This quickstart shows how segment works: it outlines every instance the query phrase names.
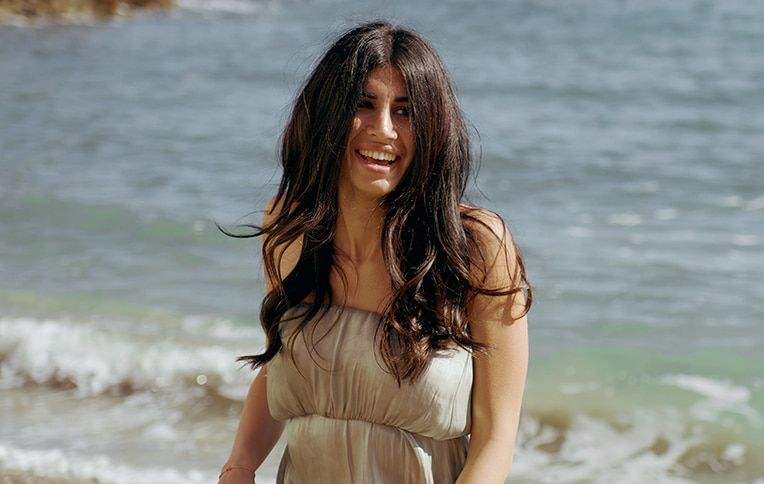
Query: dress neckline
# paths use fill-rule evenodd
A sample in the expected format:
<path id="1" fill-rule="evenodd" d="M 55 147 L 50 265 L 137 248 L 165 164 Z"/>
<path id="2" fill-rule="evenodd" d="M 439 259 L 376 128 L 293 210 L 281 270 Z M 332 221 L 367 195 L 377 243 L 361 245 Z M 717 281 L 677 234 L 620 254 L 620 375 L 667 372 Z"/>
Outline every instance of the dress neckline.
<path id="1" fill-rule="evenodd" d="M 330 311 L 339 312 L 353 312 L 375 317 L 381 319 L 385 316 L 378 312 L 354 307 L 352 306 L 345 306 L 337 304 L 321 304 L 320 307 Z M 312 303 L 303 301 L 289 309 L 301 307 L 310 307 Z"/>

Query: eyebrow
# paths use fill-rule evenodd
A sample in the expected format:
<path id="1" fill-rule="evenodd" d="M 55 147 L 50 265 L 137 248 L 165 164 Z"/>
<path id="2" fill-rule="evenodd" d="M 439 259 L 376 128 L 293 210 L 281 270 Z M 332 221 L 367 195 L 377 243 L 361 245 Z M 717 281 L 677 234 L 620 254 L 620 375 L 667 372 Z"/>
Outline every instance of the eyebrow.
<path id="1" fill-rule="evenodd" d="M 409 102 L 409 98 L 407 97 L 398 97 L 393 100 L 397 103 L 407 103 Z M 365 91 L 362 92 L 362 97 L 373 99 L 376 99 L 377 97 L 376 95 Z"/>

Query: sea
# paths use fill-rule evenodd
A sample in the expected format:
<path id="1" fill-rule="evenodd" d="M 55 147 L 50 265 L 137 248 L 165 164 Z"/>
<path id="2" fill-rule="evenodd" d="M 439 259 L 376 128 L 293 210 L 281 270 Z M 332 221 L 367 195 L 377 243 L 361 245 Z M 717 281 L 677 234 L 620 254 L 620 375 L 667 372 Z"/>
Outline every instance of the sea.
<path id="1" fill-rule="evenodd" d="M 260 351 L 265 341 L 257 317 L 264 288 L 258 241 L 229 239 L 216 228 L 257 222 L 278 181 L 277 148 L 293 97 L 320 54 L 339 32 L 364 20 L 385 19 L 419 30 L 436 46 L 450 70 L 473 137 L 479 167 L 470 183 L 469 200 L 502 214 L 523 251 L 536 295 L 530 320 L 531 361 L 510 484 L 595 484 L 764 483 L 764 2 L 744 0 L 390 0 L 178 0 L 172 10 L 99 19 L 0 26 L 0 483 L 213 483 L 228 454 L 252 374 L 235 357 Z M 257 473 L 257 484 L 274 483 L 282 442 Z"/>

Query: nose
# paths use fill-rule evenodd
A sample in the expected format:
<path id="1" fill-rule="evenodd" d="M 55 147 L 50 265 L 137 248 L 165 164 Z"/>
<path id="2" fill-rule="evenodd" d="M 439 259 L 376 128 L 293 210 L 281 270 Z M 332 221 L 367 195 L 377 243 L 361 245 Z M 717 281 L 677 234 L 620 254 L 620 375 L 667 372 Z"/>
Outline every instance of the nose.
<path id="1" fill-rule="evenodd" d="M 390 112 L 386 109 L 380 109 L 369 121 L 366 128 L 369 135 L 384 139 L 392 140 L 397 138 L 397 132 Z"/>

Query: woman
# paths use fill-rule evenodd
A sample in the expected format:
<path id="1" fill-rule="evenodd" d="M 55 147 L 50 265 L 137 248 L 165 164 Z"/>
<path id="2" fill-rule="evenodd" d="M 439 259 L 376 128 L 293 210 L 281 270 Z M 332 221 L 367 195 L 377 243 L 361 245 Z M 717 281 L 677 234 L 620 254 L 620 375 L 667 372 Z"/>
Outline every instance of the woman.
<path id="1" fill-rule="evenodd" d="M 263 222 L 255 235 L 262 235 L 267 291 L 260 314 L 268 341 L 264 353 L 241 358 L 259 371 L 247 396 L 232 451 L 220 477 L 221 484 L 252 482 L 254 474 L 286 428 L 287 445 L 279 471 L 279 482 L 440 482 L 479 483 L 503 482 L 510 469 L 526 373 L 528 354 L 526 314 L 532 301 L 522 258 L 499 216 L 463 202 L 471 159 L 469 136 L 447 73 L 435 50 L 419 34 L 384 23 L 370 23 L 350 30 L 332 45 L 314 70 L 297 98 L 283 137 L 281 156 L 283 175 L 278 191 L 266 208 Z"/>

